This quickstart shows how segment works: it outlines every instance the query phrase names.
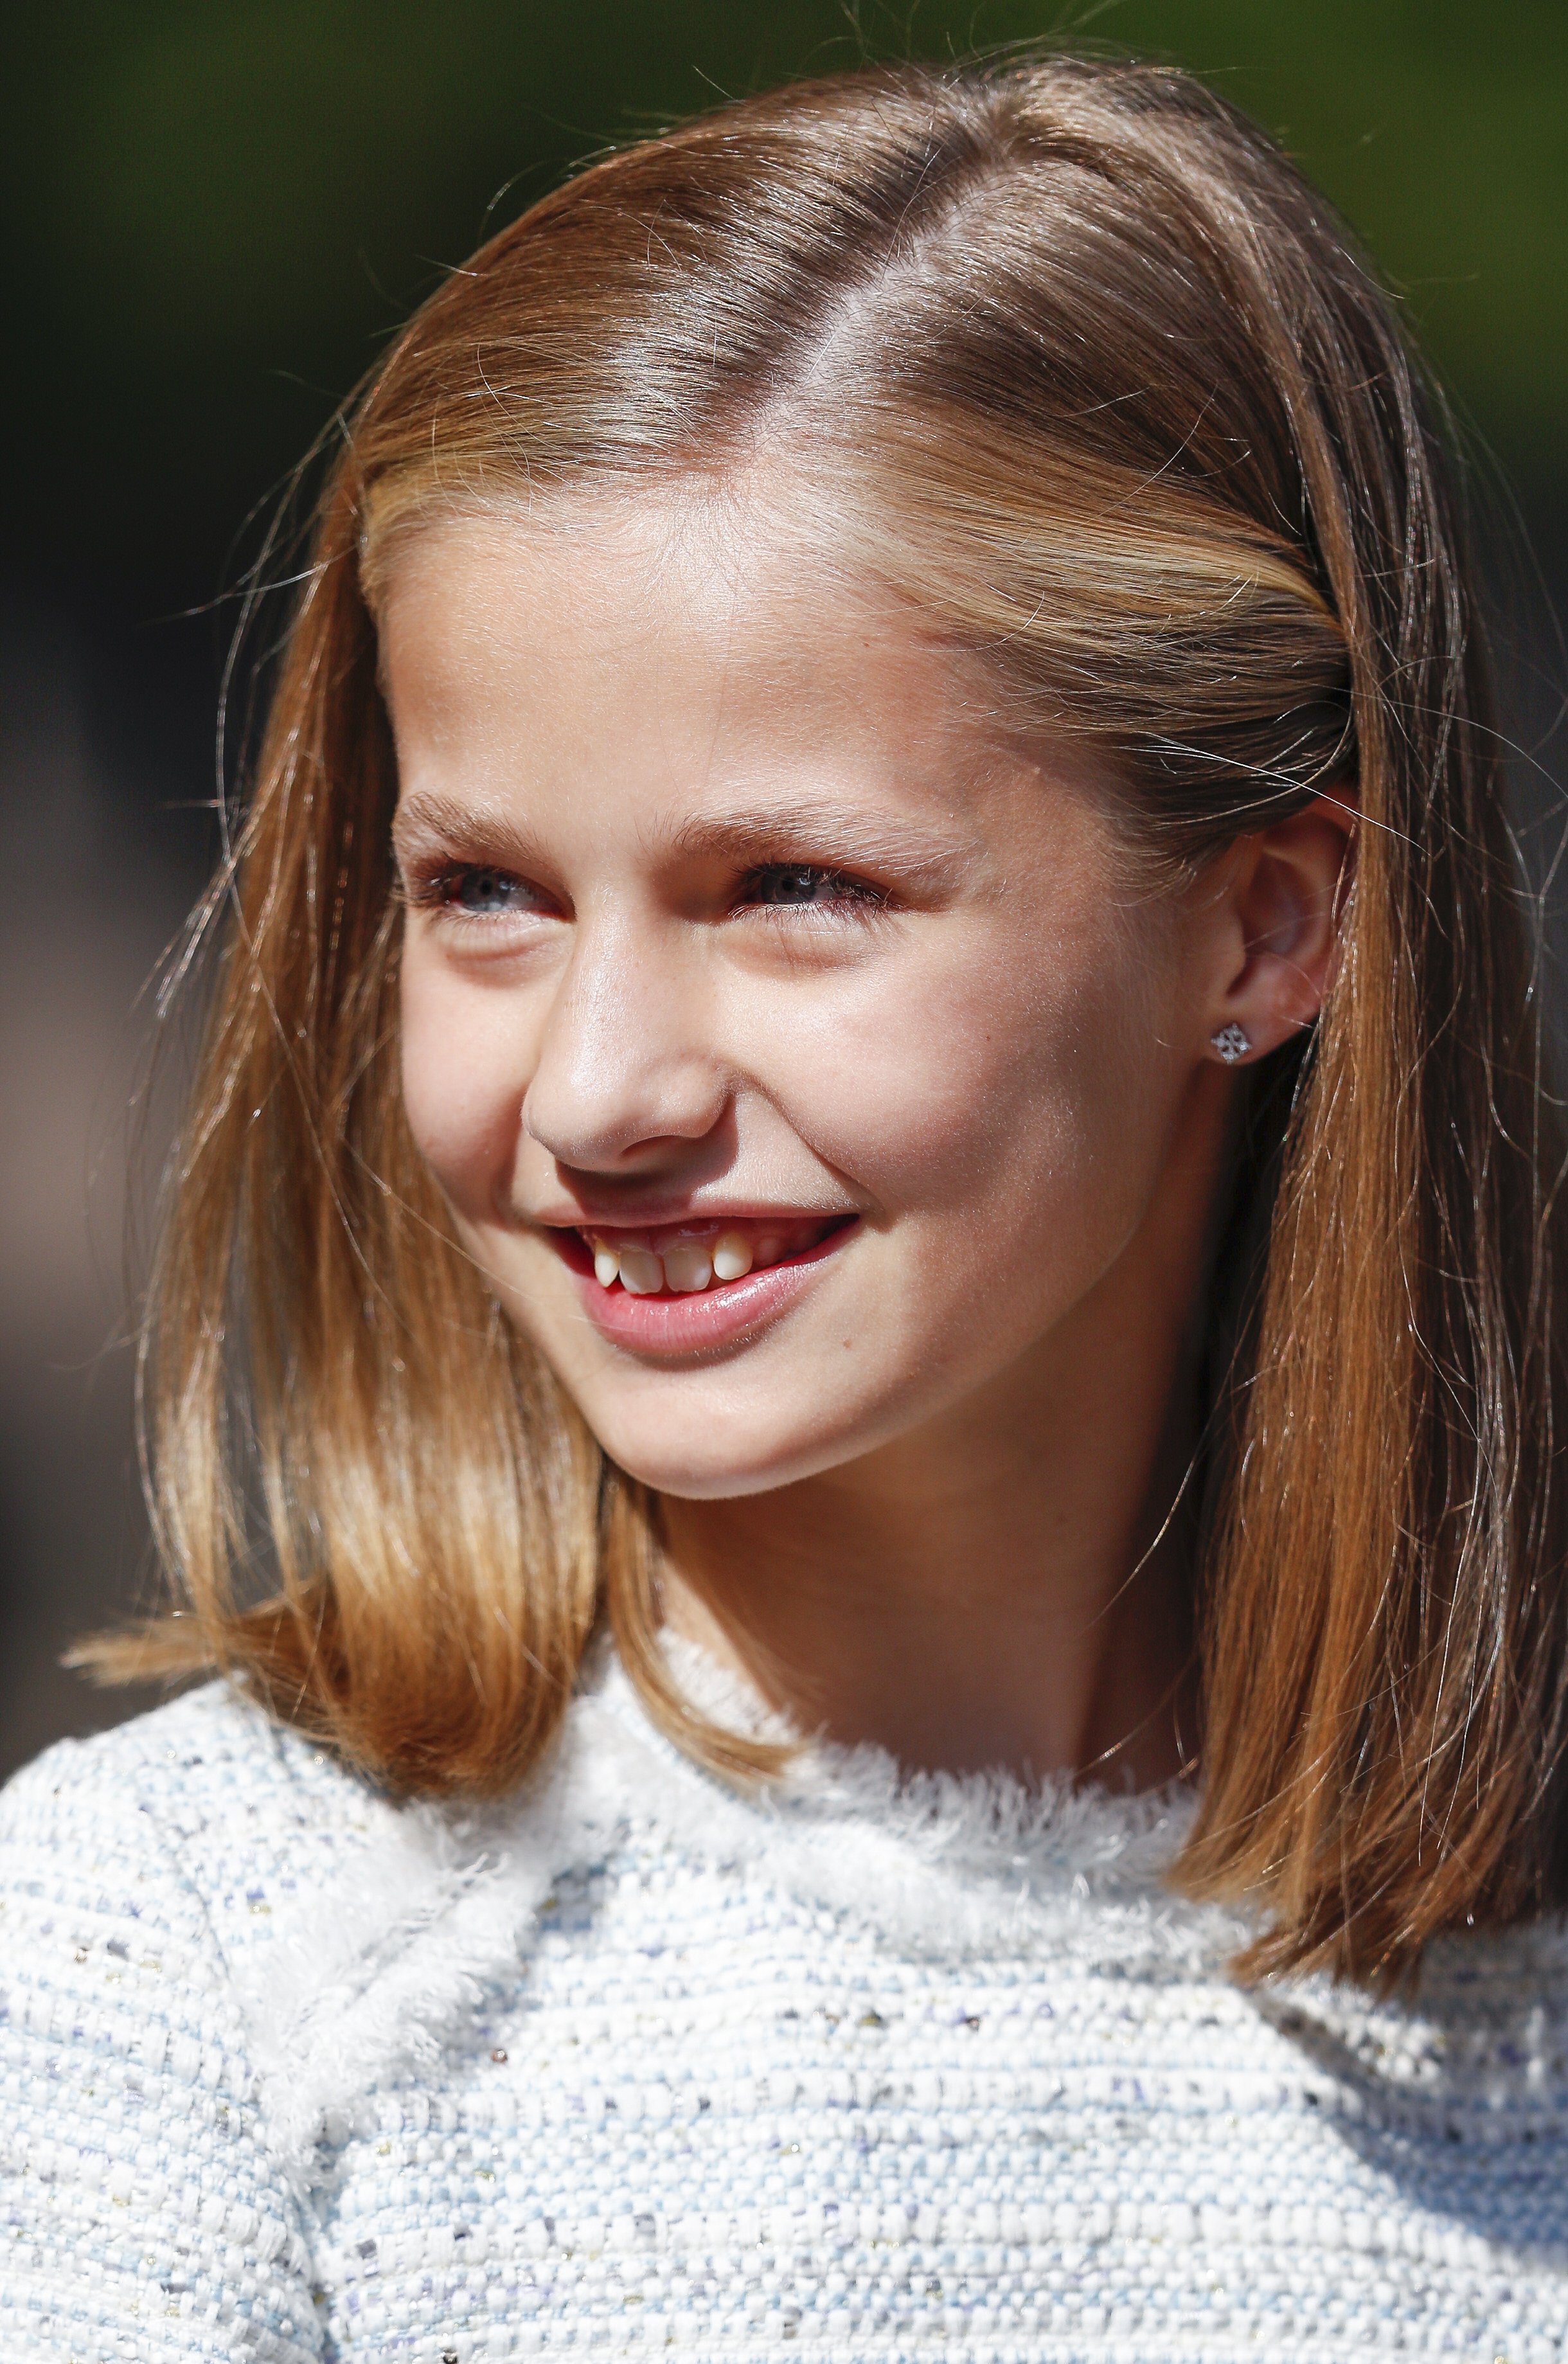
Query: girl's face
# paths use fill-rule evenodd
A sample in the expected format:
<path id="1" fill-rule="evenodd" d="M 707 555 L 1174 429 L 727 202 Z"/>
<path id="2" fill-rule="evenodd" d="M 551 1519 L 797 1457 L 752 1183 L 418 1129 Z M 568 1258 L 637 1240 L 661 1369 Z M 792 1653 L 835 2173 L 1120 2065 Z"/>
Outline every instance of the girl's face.
<path id="1" fill-rule="evenodd" d="M 1158 1294 L 1161 1190 L 1185 1153 L 1210 1022 L 1204 898 L 1136 895 L 1082 757 L 1007 752 L 983 721 L 983 684 L 890 602 L 850 590 L 772 523 L 720 513 L 695 492 L 557 509 L 544 524 L 506 514 L 455 518 L 418 532 L 394 560 L 384 608 L 384 666 L 401 773 L 395 841 L 408 902 L 402 967 L 403 1070 L 408 1120 L 474 1257 L 619 1465 L 663 1491 L 696 1498 L 749 1492 L 808 1476 L 1038 1386 L 1042 1366 L 1085 1349 L 1099 1308 L 1127 1303 L 1126 1275 L 1144 1269 Z"/>

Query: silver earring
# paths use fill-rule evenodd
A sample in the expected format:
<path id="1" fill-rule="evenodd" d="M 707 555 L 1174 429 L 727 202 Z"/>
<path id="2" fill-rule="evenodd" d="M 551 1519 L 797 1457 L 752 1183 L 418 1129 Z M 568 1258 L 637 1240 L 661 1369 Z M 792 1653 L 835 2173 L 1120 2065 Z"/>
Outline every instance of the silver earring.
<path id="1" fill-rule="evenodd" d="M 1222 1061 L 1228 1065 L 1235 1064 L 1246 1055 L 1252 1047 L 1250 1037 L 1241 1026 L 1230 1021 L 1211 1037 L 1212 1045 Z"/>

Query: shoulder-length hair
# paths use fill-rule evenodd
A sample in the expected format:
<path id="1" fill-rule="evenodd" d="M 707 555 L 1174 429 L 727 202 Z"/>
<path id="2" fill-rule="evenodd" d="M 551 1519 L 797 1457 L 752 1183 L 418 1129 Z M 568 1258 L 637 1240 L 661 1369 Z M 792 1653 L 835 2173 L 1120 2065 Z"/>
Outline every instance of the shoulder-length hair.
<path id="1" fill-rule="evenodd" d="M 107 1675 L 219 1667 L 395 1790 L 495 1792 L 516 1783 L 550 1742 L 595 1629 L 607 1624 L 656 1715 L 693 1749 L 741 1772 L 766 1755 L 694 1720 L 671 1687 L 657 1644 L 657 1502 L 611 1466 L 536 1355 L 500 1319 L 408 1137 L 397 1087 L 394 754 L 377 678 L 376 589 L 398 539 L 433 515 L 772 459 L 796 467 L 835 534 L 984 663 L 1018 727 L 1084 732 L 1111 757 L 1129 846 L 1168 880 L 1327 789 L 1353 797 L 1361 818 L 1336 978 L 1311 1035 L 1257 1067 L 1214 1315 L 1205 1519 L 1196 1570 L 1203 1700 L 1202 1811 L 1175 1877 L 1193 1894 L 1253 1900 L 1266 1913 L 1251 1971 L 1313 1964 L 1387 1979 L 1447 1926 L 1505 1923 L 1563 1902 L 1564 1522 L 1557 1442 L 1564 1366 L 1552 1321 L 1556 1174 L 1489 691 L 1434 407 L 1385 298 L 1340 224 L 1260 131 L 1179 72 L 1053 56 L 951 71 L 873 70 L 749 99 L 584 169 L 493 240 L 417 312 L 348 413 L 230 859 L 206 908 L 221 961 L 155 1274 L 147 1366 L 159 1533 L 183 1609 L 86 1654 Z"/>

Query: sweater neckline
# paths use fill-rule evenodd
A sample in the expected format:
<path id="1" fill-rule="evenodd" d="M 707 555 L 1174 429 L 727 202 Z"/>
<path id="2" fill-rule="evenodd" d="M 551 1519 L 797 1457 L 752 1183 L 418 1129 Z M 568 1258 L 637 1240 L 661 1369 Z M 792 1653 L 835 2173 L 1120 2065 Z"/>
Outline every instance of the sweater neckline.
<path id="1" fill-rule="evenodd" d="M 1229 1917 L 1174 1896 L 1164 1880 L 1196 1807 L 1186 1793 L 1116 1794 L 1098 1785 L 1050 1782 L 1034 1790 L 1005 1777 L 906 1776 L 885 1750 L 805 1745 L 784 1779 L 748 1794 L 695 1762 L 657 1729 L 614 1652 L 595 1652 L 550 1756 L 515 1797 L 479 1811 L 366 1801 L 362 1846 L 323 1891 L 272 1923 L 271 1940 L 236 1969 L 278 2155 L 301 2172 L 322 2127 L 378 2080 L 437 2057 L 494 1979 L 513 1977 L 559 1879 L 629 1856 L 660 1865 L 655 1884 L 672 1899 L 669 1868 L 796 1900 L 874 1952 L 960 1965 L 1000 1957 L 1169 1978 L 1210 1973 L 1243 1934 Z M 672 1669 L 695 1704 L 721 1720 L 759 1712 L 713 1664 L 679 1648 Z"/>
<path id="2" fill-rule="evenodd" d="M 594 1703 L 657 1762 L 664 1778 L 648 1802 L 648 1821 L 668 1819 L 676 1794 L 706 1802 L 733 1831 L 750 1826 L 754 1844 L 775 1849 L 784 1840 L 832 1848 L 855 1840 L 963 1889 L 1007 1890 L 1014 1898 L 1073 1895 L 1081 1903 L 1157 1893 L 1190 1831 L 1200 1801 L 1193 1784 L 1178 1779 L 1143 1792 L 1056 1775 L 1030 1784 L 1004 1769 L 970 1774 L 908 1770 L 877 1743 L 840 1745 L 806 1737 L 694 1643 L 673 1638 L 665 1644 L 672 1674 L 693 1707 L 711 1721 L 753 1736 L 789 1743 L 795 1751 L 782 1777 L 753 1790 L 743 1790 L 692 1759 L 656 1726 L 619 1656 L 605 1646 L 590 1665 L 578 1709 L 594 1715 Z"/>

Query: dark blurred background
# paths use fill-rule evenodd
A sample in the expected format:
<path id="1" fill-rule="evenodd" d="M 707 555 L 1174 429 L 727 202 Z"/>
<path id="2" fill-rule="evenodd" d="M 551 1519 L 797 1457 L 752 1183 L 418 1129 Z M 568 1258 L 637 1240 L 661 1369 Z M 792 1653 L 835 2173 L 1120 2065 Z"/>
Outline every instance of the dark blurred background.
<path id="1" fill-rule="evenodd" d="M 213 858 L 216 698 L 239 577 L 271 496 L 390 332 L 445 269 L 594 148 L 782 77 L 889 53 L 936 56 L 1043 35 L 1163 56 L 1195 67 L 1279 135 L 1367 239 L 1458 404 L 1497 605 L 1519 817 L 1529 864 L 1544 884 L 1558 841 L 1562 597 L 1568 557 L 1568 7 L 1549 0 L 1100 0 L 1100 6 L 807 0 L 61 0 L 6 11 L 0 61 L 7 340 L 0 380 L 5 522 L 0 582 L 0 1773 L 61 1732 L 87 1730 L 142 1702 L 93 1693 L 56 1664 L 70 1637 L 134 1601 L 150 1572 L 133 1450 L 125 1236 L 129 1107 L 149 1024 L 145 985 Z M 1555 889 L 1547 891 L 1548 937 L 1564 933 Z M 153 1158 L 167 1113 L 154 1107 L 145 1130 Z"/>

